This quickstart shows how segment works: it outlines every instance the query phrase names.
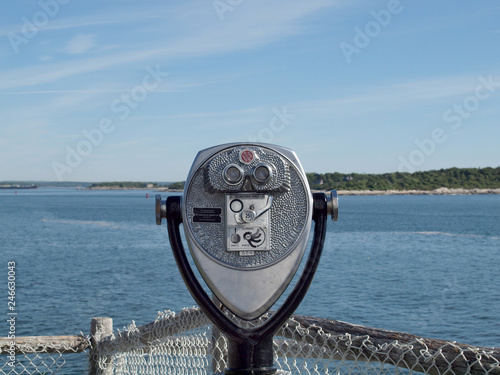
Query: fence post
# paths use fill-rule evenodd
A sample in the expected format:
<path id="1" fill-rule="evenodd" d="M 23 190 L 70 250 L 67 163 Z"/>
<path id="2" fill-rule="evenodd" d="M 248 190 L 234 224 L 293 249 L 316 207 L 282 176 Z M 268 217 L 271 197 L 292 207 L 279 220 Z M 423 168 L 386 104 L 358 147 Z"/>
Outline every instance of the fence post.
<path id="1" fill-rule="evenodd" d="M 104 317 L 94 317 L 91 321 L 91 325 L 90 329 L 91 333 L 91 347 L 89 355 L 89 375 L 108 375 L 112 374 L 112 363 L 109 357 L 106 361 L 106 369 L 100 369 L 98 361 L 99 359 L 99 355 L 98 351 L 99 341 L 113 333 L 113 322 L 112 318 Z"/>

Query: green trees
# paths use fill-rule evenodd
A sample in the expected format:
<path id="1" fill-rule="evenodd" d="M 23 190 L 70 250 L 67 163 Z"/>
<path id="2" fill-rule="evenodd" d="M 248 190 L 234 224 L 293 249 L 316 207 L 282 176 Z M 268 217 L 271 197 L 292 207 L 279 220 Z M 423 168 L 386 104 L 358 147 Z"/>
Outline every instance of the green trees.
<path id="1" fill-rule="evenodd" d="M 482 188 L 500 188 L 500 167 L 494 168 L 455 168 L 409 173 L 403 172 L 399 172 L 379 174 L 360 174 L 356 173 L 344 174 L 338 172 L 321 174 L 319 173 L 306 173 L 311 189 L 328 190 L 332 189 L 343 190 L 433 190 L 441 187 L 452 188 L 463 188 L 467 189 Z"/>
<path id="2" fill-rule="evenodd" d="M 337 172 L 331 173 L 305 173 L 311 188 L 319 190 L 329 190 L 333 189 L 340 190 L 432 190 L 443 187 L 447 188 L 482 189 L 500 188 L 500 167 L 494 168 L 453 168 L 410 173 L 404 172 L 398 172 L 379 174 L 341 173 Z M 91 184 L 90 189 L 109 188 L 135 189 L 140 188 L 159 188 L 175 190 L 182 190 L 185 182 L 163 183 L 165 184 L 137 182 L 105 182 Z"/>
<path id="3" fill-rule="evenodd" d="M 177 190 L 183 190 L 184 188 L 185 182 L 177 182 L 167 185 L 168 189 Z"/>

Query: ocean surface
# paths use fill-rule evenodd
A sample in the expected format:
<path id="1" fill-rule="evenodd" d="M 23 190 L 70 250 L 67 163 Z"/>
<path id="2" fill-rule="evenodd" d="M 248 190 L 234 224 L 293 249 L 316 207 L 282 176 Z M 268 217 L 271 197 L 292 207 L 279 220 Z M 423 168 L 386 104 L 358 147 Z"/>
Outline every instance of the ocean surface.
<path id="1" fill-rule="evenodd" d="M 348 196 L 339 198 L 340 210 L 338 222 L 329 221 L 324 253 L 312 286 L 296 313 L 340 320 L 357 324 L 482 346 L 500 347 L 500 195 L 450 196 Z M 7 336 L 7 288 L 8 262 L 16 263 L 16 336 L 89 334 L 91 317 L 104 316 L 113 317 L 115 329 L 121 329 L 133 320 L 139 325 L 154 321 L 158 311 L 176 310 L 195 305 L 178 272 L 169 246 L 166 225 L 155 225 L 154 191 L 98 191 L 41 188 L 36 190 L 0 191 L 0 270 L 3 322 L 0 326 L 0 336 Z M 68 358 L 62 374 L 84 373 L 87 359 L 84 354 Z"/>

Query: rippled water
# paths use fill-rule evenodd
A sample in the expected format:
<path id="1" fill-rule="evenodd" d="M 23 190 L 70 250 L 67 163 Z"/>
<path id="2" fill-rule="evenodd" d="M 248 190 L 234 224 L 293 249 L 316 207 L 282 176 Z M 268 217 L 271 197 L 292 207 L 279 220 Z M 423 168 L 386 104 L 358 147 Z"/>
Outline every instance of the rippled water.
<path id="1" fill-rule="evenodd" d="M 315 280 L 297 313 L 341 320 L 352 323 L 486 346 L 500 346 L 500 204 L 500 195 L 478 196 L 392 196 L 340 197 L 340 217 L 338 222 L 329 222 L 324 252 Z M 16 261 L 17 303 L 18 321 L 16 327 L 16 335 L 60 335 L 88 333 L 91 318 L 95 316 L 113 317 L 115 328 L 121 328 L 134 320 L 140 325 L 155 319 L 157 311 L 168 309 L 177 311 L 194 303 L 179 275 L 168 245 L 166 226 L 155 226 L 154 199 L 145 199 L 146 191 L 80 191 L 68 189 L 39 189 L 32 191 L 0 191 L 0 264 L 7 279 L 7 261 Z M 84 368 L 80 358 L 71 366 Z M 4 285 L 5 313 L 7 304 L 5 280 Z"/>

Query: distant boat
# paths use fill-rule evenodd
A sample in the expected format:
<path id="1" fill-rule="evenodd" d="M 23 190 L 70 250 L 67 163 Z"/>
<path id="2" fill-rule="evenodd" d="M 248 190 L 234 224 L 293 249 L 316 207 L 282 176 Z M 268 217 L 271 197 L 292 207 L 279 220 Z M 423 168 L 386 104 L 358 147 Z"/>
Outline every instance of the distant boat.
<path id="1" fill-rule="evenodd" d="M 39 187 L 35 185 L 27 186 L 16 186 L 10 185 L 12 186 L 0 186 L 0 189 L 4 190 L 9 189 L 21 190 L 22 189 L 36 189 Z"/>

